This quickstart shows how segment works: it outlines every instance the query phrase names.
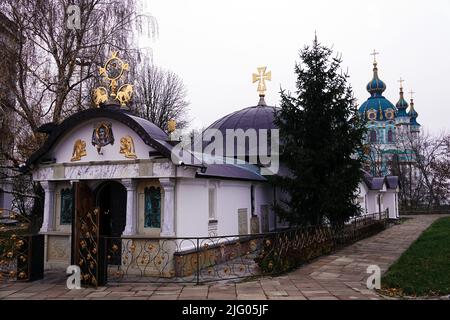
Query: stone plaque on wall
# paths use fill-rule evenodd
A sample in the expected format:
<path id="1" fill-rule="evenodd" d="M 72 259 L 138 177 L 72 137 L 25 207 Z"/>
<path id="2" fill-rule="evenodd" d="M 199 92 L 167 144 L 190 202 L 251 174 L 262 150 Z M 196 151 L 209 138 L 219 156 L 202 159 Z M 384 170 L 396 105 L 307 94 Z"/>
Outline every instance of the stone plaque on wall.
<path id="1" fill-rule="evenodd" d="M 250 220 L 251 233 L 254 234 L 256 234 L 260 232 L 259 229 L 259 217 L 257 216 L 252 216 Z"/>
<path id="2" fill-rule="evenodd" d="M 244 209 L 238 209 L 238 226 L 239 234 L 241 235 L 248 234 L 248 223 L 247 208 L 242 208 Z"/>

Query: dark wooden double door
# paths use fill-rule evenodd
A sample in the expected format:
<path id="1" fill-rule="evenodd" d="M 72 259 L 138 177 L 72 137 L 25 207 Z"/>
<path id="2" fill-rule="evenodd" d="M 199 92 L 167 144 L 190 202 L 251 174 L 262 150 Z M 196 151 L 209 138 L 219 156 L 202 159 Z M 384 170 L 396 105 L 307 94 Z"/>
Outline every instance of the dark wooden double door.
<path id="1" fill-rule="evenodd" d="M 107 272 L 108 264 L 120 264 L 121 253 L 108 260 L 108 250 L 115 244 L 120 250 L 121 246 L 121 242 L 120 237 L 125 227 L 126 211 L 126 189 L 120 184 L 114 181 L 110 181 L 101 184 L 93 190 L 89 186 L 86 182 L 76 182 L 74 185 L 74 199 L 75 207 L 72 228 L 72 264 L 78 265 L 81 270 L 81 278 L 83 286 L 93 286 L 95 287 L 103 285 L 107 282 Z"/>

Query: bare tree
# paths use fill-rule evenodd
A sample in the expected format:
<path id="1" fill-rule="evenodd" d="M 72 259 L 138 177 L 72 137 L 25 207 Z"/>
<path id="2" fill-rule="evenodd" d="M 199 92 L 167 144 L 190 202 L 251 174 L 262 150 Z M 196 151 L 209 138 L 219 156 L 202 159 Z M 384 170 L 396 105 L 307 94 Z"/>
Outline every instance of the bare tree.
<path id="1" fill-rule="evenodd" d="M 1 0 L 0 11 L 13 27 L 13 37 L 3 37 L 0 33 L 0 55 L 9 59 L 2 65 L 15 67 L 0 70 L 0 86 L 8 95 L 8 99 L 0 99 L 0 112 L 9 116 L 0 118 L 2 139 L 6 137 L 13 137 L 13 145 L 3 143 L 0 151 L 0 179 L 28 179 L 17 169 L 43 142 L 45 137 L 37 130 L 43 123 L 50 122 L 58 123 L 70 114 L 91 106 L 91 91 L 94 86 L 99 65 L 103 64 L 111 51 L 119 51 L 121 56 L 135 65 L 143 60 L 138 49 L 136 35 L 145 34 L 151 37 L 157 35 L 157 22 L 152 16 L 139 14 L 138 0 Z M 70 15 L 77 14 L 68 10 L 69 5 L 76 5 L 79 10 L 79 25 L 68 25 Z M 34 198 L 36 194 L 31 187 L 26 191 L 19 188 L 15 191 L 17 197 L 22 197 L 23 203 L 28 203 L 24 197 Z M 15 185 L 21 185 L 20 181 L 15 181 Z M 18 203 L 19 208 L 27 206 Z"/>
<path id="2" fill-rule="evenodd" d="M 137 28 L 142 29 L 143 17 L 137 14 L 136 0 L 80 0 L 76 1 L 62 0 L 3 0 L 0 6 L 1 10 L 16 25 L 18 36 L 15 46 L 6 47 L 1 50 L 14 50 L 6 55 L 17 57 L 17 68 L 14 81 L 3 81 L 17 103 L 3 107 L 11 109 L 22 126 L 13 129 L 13 135 L 19 140 L 26 140 L 28 146 L 31 138 L 33 142 L 29 151 L 34 151 L 41 142 L 37 133 L 38 127 L 44 122 L 59 122 L 68 115 L 80 109 L 91 106 L 90 101 L 93 77 L 111 50 L 119 50 L 124 57 L 134 61 L 139 59 L 138 54 L 133 48 L 135 40 L 132 35 Z M 80 26 L 68 27 L 68 14 L 67 9 L 73 3 L 80 8 Z M 154 19 L 145 20 L 152 25 L 151 29 L 156 30 Z M 15 160 L 23 161 L 23 158 Z"/>
<path id="3" fill-rule="evenodd" d="M 136 113 L 140 116 L 152 122 L 167 132 L 167 122 L 172 119 L 177 122 L 177 129 L 183 129 L 188 125 L 189 121 L 187 114 L 189 103 L 187 100 L 187 91 L 180 77 L 171 71 L 162 69 L 156 66 L 144 64 L 139 71 L 136 81 L 137 85 L 136 96 L 134 100 L 136 108 Z"/>
<path id="4" fill-rule="evenodd" d="M 410 159 L 403 164 L 399 166 L 400 175 L 403 176 L 403 185 L 405 201 L 411 206 L 422 206 L 424 205 L 428 207 L 439 206 L 449 201 L 450 191 L 450 137 L 444 133 L 435 136 L 422 132 L 420 133 L 410 133 L 406 135 L 399 142 L 399 147 L 407 152 L 404 153 L 409 155 Z"/>

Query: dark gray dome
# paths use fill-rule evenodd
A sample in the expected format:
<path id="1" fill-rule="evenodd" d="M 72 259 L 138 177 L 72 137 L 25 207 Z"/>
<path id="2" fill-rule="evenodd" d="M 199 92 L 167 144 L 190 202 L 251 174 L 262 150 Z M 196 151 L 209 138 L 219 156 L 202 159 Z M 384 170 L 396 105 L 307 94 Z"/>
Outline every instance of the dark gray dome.
<path id="1" fill-rule="evenodd" d="M 226 145 L 227 135 L 227 129 L 233 129 L 231 130 L 241 129 L 245 131 L 249 129 L 255 129 L 257 134 L 256 137 L 257 138 L 256 145 L 249 146 L 249 140 L 244 141 L 239 141 L 236 143 L 244 143 L 245 155 L 239 154 L 237 145 L 234 146 L 234 158 L 238 157 L 241 159 L 246 159 L 247 162 L 250 156 L 255 156 L 259 155 L 259 130 L 264 129 L 268 130 L 268 143 L 267 147 L 270 149 L 270 129 L 278 129 L 274 122 L 275 115 L 277 108 L 273 106 L 261 105 L 262 104 L 242 109 L 227 115 L 214 122 L 205 130 L 214 129 L 219 130 L 223 136 L 223 154 L 227 155 Z M 208 142 L 203 142 L 204 146 L 208 145 Z"/>
<path id="2" fill-rule="evenodd" d="M 277 128 L 274 122 L 274 115 L 277 109 L 276 107 L 270 106 L 254 106 L 239 110 L 227 115 L 216 121 L 207 128 L 210 129 L 218 129 L 225 135 L 227 129 L 241 129 L 246 130 L 252 128 L 257 130 L 262 129 L 275 129 Z"/>

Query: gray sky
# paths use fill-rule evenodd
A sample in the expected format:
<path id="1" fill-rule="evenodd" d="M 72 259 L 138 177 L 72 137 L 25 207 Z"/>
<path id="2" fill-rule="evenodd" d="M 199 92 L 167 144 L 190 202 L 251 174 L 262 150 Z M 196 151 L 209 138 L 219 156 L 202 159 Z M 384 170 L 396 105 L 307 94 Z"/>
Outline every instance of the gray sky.
<path id="1" fill-rule="evenodd" d="M 450 127 L 449 83 L 450 67 L 450 0 L 417 1 L 395 0 L 360 1 L 356 0 L 337 1 L 317 0 L 313 1 L 261 0 L 229 0 L 225 1 L 205 0 L 186 1 L 180 0 L 151 0 L 146 3 L 146 9 L 157 19 L 159 26 L 159 38 L 152 42 L 154 64 L 173 70 L 182 78 L 188 90 L 192 127 L 207 126 L 217 119 L 236 110 L 256 104 L 258 100 L 256 85 L 251 83 L 251 76 L 258 66 L 267 66 L 272 73 L 272 81 L 268 83 L 266 102 L 271 105 L 279 105 L 279 89 L 295 90 L 294 64 L 298 59 L 298 50 L 312 41 L 315 29 L 320 42 L 333 47 L 334 51 L 342 54 L 344 69 L 348 68 L 352 87 L 359 104 L 366 100 L 369 95 L 365 88 L 372 76 L 372 57 L 370 53 L 375 49 L 381 54 L 377 56 L 380 78 L 388 85 L 384 95 L 395 105 L 398 99 L 399 77 L 405 79 L 405 92 L 415 91 L 415 108 L 419 114 L 418 122 L 427 130 L 435 132 Z"/>

